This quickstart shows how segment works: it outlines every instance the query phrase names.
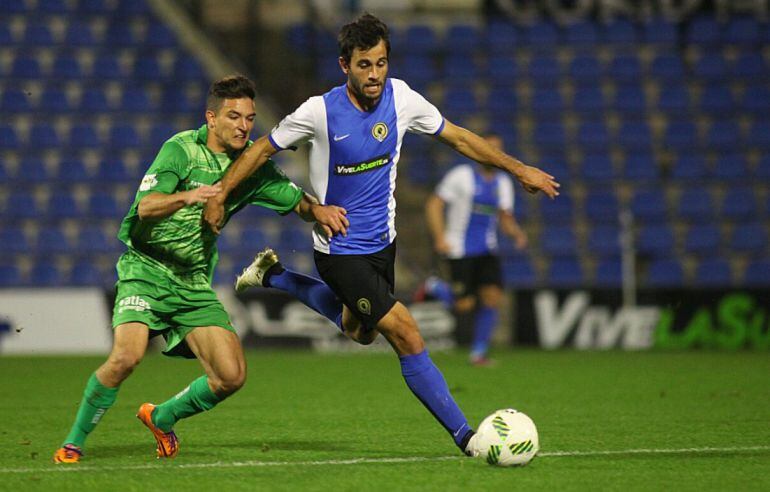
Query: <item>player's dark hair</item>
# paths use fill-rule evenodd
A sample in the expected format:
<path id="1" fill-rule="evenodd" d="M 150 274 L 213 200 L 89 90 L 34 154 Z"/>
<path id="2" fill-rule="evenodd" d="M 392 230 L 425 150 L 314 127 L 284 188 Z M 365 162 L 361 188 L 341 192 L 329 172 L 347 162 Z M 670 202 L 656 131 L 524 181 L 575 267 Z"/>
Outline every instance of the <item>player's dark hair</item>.
<path id="1" fill-rule="evenodd" d="M 233 99 L 248 98 L 253 100 L 256 96 L 256 88 L 253 82 L 245 76 L 238 74 L 227 76 L 213 82 L 209 89 L 206 104 L 206 109 L 216 112 L 221 108 L 224 100 L 229 99 Z"/>
<path id="2" fill-rule="evenodd" d="M 380 40 L 384 40 L 388 57 L 390 53 L 389 31 L 387 25 L 370 13 L 364 12 L 361 16 L 341 28 L 337 39 L 340 56 L 344 59 L 346 63 L 350 62 L 354 49 L 367 50 L 378 44 Z"/>

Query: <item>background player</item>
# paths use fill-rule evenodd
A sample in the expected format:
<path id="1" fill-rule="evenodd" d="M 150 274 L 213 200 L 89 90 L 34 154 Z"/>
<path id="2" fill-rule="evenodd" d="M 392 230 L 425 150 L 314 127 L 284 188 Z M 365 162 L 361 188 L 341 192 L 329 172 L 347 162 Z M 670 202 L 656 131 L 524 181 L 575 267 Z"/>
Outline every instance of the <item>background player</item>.
<path id="1" fill-rule="evenodd" d="M 451 283 L 453 298 L 449 300 L 458 315 L 468 314 L 476 308 L 470 358 L 471 364 L 484 365 L 490 362 L 487 355 L 491 338 L 498 321 L 498 315 L 502 294 L 501 264 L 497 255 L 498 245 L 497 227 L 513 239 L 517 248 L 522 250 L 527 244 L 527 235 L 518 225 L 513 215 L 514 199 L 513 183 L 508 175 L 491 166 L 478 164 L 465 164 L 453 168 L 444 177 L 426 203 L 426 218 L 433 238 L 435 252 L 449 259 Z M 503 150 L 502 139 L 496 135 L 486 135 L 485 140 L 496 149 Z"/>
<path id="2" fill-rule="evenodd" d="M 205 125 L 198 129 L 178 133 L 165 143 L 141 182 L 134 202 L 121 225 L 119 237 L 129 248 L 118 260 L 117 295 L 113 313 L 114 343 L 108 359 L 90 376 L 74 423 L 62 446 L 54 455 L 55 463 L 79 462 L 86 438 L 114 402 L 120 386 L 144 356 L 150 336 L 162 335 L 168 344 L 164 354 L 199 359 L 206 373 L 169 400 L 157 406 L 147 403 L 141 406 L 137 415 L 156 437 L 158 457 L 173 457 L 178 453 L 179 443 L 172 429 L 177 421 L 212 408 L 243 386 L 246 375 L 245 362 L 240 342 L 223 307 L 211 287 L 212 274 L 218 259 L 215 235 L 201 223 L 202 204 L 221 190 L 218 180 L 232 162 L 250 143 L 248 137 L 253 126 L 255 89 L 251 81 L 241 76 L 232 76 L 214 82 L 209 90 Z M 317 220 L 323 225 L 333 216 L 338 224 L 345 221 L 338 208 L 318 206 L 270 163 L 262 168 L 231 194 L 225 206 L 225 220 L 247 204 L 261 205 L 283 214 L 295 211 L 306 220 Z"/>
<path id="3" fill-rule="evenodd" d="M 209 199 L 203 216 L 214 231 L 219 231 L 225 217 L 224 200 L 249 176 L 263 165 L 273 153 L 306 142 L 310 143 L 310 177 L 313 188 L 321 203 L 338 205 L 346 210 L 350 225 L 346 234 L 328 238 L 314 232 L 315 262 L 321 277 L 344 304 L 340 323 L 347 334 L 364 343 L 373 340 L 378 332 L 383 334 L 399 356 L 403 376 L 410 389 L 452 436 L 457 447 L 473 455 L 472 429 L 451 396 L 443 376 L 428 355 L 417 325 L 407 308 L 394 298 L 395 224 L 394 186 L 402 138 L 406 131 L 432 135 L 471 159 L 501 168 L 513 174 L 531 191 L 542 190 L 552 197 L 557 195 L 558 185 L 551 176 L 495 149 L 478 136 L 445 120 L 437 109 L 403 81 L 387 78 L 390 46 L 387 26 L 371 14 L 365 14 L 341 28 L 338 38 L 340 53 L 339 64 L 348 81 L 321 96 L 311 97 L 292 114 L 282 120 L 270 135 L 262 137 L 235 162 L 222 179 L 222 193 Z"/>

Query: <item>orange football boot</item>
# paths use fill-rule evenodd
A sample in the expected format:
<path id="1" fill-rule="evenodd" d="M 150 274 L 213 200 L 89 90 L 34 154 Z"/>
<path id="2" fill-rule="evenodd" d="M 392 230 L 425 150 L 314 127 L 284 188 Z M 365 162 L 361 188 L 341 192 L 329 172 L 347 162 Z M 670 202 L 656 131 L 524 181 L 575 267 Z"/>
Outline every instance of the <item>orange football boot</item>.
<path id="1" fill-rule="evenodd" d="M 140 406 L 136 416 L 153 434 L 157 442 L 157 458 L 172 458 L 176 456 L 179 450 L 179 442 L 176 435 L 173 431 L 167 432 L 163 431 L 153 424 L 151 416 L 156 406 L 150 403 L 145 403 Z"/>

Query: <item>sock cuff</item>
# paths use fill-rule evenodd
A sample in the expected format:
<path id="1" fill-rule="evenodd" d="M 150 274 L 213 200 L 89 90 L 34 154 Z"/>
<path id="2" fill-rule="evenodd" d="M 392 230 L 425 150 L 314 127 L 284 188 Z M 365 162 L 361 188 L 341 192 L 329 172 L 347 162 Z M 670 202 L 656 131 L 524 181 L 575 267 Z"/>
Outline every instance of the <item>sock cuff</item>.
<path id="1" fill-rule="evenodd" d="M 266 287 L 272 287 L 270 280 L 274 275 L 279 275 L 285 271 L 285 269 L 281 263 L 279 261 L 273 265 L 265 272 L 263 280 L 263 285 Z"/>
<path id="2" fill-rule="evenodd" d="M 114 402 L 120 386 L 112 388 L 104 386 L 98 379 L 94 371 L 89 379 L 84 394 L 87 401 L 92 405 L 98 408 L 110 407 Z"/>
<path id="3" fill-rule="evenodd" d="M 403 355 L 399 357 L 403 376 L 411 376 L 423 372 L 433 366 L 432 360 L 430 358 L 427 349 L 417 354 Z"/>

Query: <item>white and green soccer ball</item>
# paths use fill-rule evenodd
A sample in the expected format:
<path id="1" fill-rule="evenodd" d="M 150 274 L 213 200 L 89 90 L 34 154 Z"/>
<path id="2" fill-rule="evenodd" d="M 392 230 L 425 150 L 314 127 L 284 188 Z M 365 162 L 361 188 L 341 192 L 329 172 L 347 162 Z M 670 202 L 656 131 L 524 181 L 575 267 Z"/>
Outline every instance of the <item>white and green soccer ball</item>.
<path id="1" fill-rule="evenodd" d="M 505 466 L 523 466 L 530 462 L 535 456 L 539 450 L 539 440 L 535 423 L 525 414 L 513 409 L 502 409 L 496 411 L 483 420 L 477 430 L 477 441 L 476 446 L 480 453 L 480 457 L 486 460 L 490 465 Z"/>

